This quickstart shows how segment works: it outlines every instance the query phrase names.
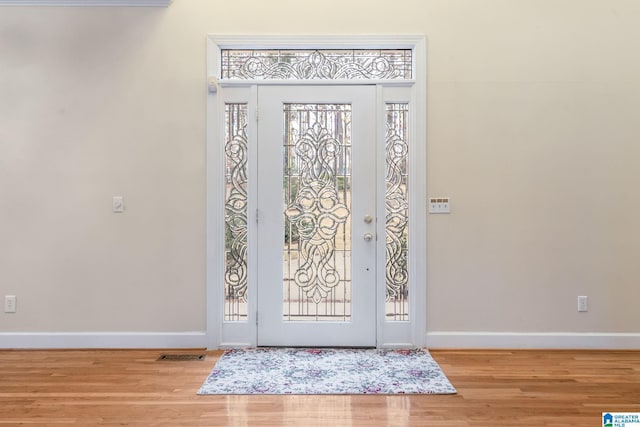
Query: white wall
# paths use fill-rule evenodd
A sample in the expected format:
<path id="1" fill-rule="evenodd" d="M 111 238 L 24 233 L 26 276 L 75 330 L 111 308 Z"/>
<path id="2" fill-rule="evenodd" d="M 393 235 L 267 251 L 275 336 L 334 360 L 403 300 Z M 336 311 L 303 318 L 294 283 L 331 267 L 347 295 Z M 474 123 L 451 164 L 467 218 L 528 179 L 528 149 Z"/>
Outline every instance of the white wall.
<path id="1" fill-rule="evenodd" d="M 183 334 L 205 330 L 205 34 L 210 33 L 320 34 L 359 33 L 424 33 L 428 40 L 428 194 L 452 197 L 453 214 L 428 217 L 428 327 L 437 345 L 465 345 L 451 333 L 640 333 L 640 262 L 640 166 L 640 2 L 627 0 L 398 0 L 377 6 L 366 0 L 324 0 L 322 9 L 289 0 L 214 2 L 207 0 L 176 0 L 167 8 L 0 8 L 0 295 L 18 295 L 18 313 L 0 315 L 0 334 L 39 333 L 136 333 Z M 123 215 L 110 213 L 112 195 L 124 195 L 127 209 Z M 576 313 L 576 295 L 590 296 L 590 312 Z"/>

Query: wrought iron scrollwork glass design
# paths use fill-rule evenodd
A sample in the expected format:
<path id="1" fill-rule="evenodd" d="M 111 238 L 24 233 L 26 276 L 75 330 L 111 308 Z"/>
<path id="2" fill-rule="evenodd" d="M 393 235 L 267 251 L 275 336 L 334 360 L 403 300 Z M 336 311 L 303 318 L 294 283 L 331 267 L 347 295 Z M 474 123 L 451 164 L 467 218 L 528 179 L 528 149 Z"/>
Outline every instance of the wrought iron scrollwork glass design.
<path id="1" fill-rule="evenodd" d="M 283 182 L 285 227 L 284 236 L 284 319 L 290 321 L 345 321 L 350 319 L 351 281 L 350 205 L 351 201 L 351 104 L 284 104 L 284 130 Z"/>
<path id="2" fill-rule="evenodd" d="M 409 205 L 408 194 L 408 176 L 407 172 L 408 160 L 408 103 L 388 103 L 386 107 L 386 249 L 386 320 L 401 321 L 409 321 L 408 299 L 409 295 L 408 280 L 408 209 Z"/>
<path id="3" fill-rule="evenodd" d="M 221 52 L 221 78 L 226 79 L 241 79 L 258 80 L 289 79 L 312 80 L 322 79 L 335 80 L 374 79 L 399 80 L 412 78 L 412 49 L 381 49 L 293 50 L 237 50 L 222 50 Z"/>
<path id="4" fill-rule="evenodd" d="M 226 166 L 225 179 L 225 279 L 224 283 L 225 297 L 224 317 L 225 321 L 247 321 L 247 238 L 248 234 L 247 223 L 247 189 L 248 185 L 247 172 L 247 104 L 225 104 L 225 160 Z"/>

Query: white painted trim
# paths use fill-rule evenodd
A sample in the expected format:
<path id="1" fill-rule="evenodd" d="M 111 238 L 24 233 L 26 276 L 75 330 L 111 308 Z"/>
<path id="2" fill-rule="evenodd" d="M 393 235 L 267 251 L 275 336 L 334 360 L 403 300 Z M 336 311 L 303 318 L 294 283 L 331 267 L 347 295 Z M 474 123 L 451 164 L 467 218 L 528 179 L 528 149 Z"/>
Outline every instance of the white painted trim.
<path id="1" fill-rule="evenodd" d="M 363 35 L 359 34 L 331 35 L 233 35 L 209 34 L 208 38 L 213 41 L 222 49 L 241 49 L 245 48 L 262 49 L 276 48 L 285 49 L 310 48 L 329 49 L 390 48 L 411 49 L 425 37 L 418 34 L 394 35 Z"/>
<path id="2" fill-rule="evenodd" d="M 168 7 L 172 0 L 0 0 L 0 6 L 88 6 L 101 7 L 124 6 L 137 7 L 141 6 L 148 7 Z"/>
<path id="3" fill-rule="evenodd" d="M 427 243 L 428 232 L 427 225 L 427 143 L 427 60 L 426 37 L 421 35 L 414 40 L 413 52 L 414 56 L 413 71 L 416 81 L 412 94 L 411 111 L 412 129 L 415 133 L 413 143 L 413 155 L 409 155 L 409 186 L 409 215 L 410 239 L 409 243 L 410 279 L 410 291 L 414 293 L 410 299 L 413 342 L 416 347 L 423 347 L 425 343 L 424 338 L 427 331 L 427 266 L 428 262 Z M 411 256 L 411 250 L 415 254 L 419 256 Z"/>
<path id="4" fill-rule="evenodd" d="M 558 332 L 538 333 L 498 332 L 436 332 L 427 332 L 427 347 L 432 348 L 490 349 L 598 349 L 607 350 L 630 349 L 636 350 L 640 349 L 640 333 L 588 333 Z"/>
<path id="5" fill-rule="evenodd" d="M 232 349 L 245 348 L 256 347 L 256 344 L 251 342 L 222 342 L 218 347 L 218 349 Z"/>
<path id="6" fill-rule="evenodd" d="M 217 348 L 222 340 L 223 297 L 218 296 L 220 279 L 217 273 L 224 270 L 224 259 L 222 245 L 224 238 L 224 212 L 218 201 L 222 197 L 224 185 L 221 171 L 224 170 L 224 152 L 222 146 L 218 142 L 224 138 L 224 130 L 220 111 L 225 111 L 221 99 L 216 92 L 209 92 L 207 97 L 206 116 L 206 256 L 206 322 L 207 348 Z M 207 69 L 216 69 L 218 65 L 217 55 L 212 55 L 208 53 L 216 48 L 212 41 L 207 38 Z"/>
<path id="7" fill-rule="evenodd" d="M 85 348 L 89 349 L 98 348 L 128 349 L 135 348 L 203 348 L 207 346 L 206 334 L 202 332 L 183 332 L 179 333 L 169 332 L 112 333 L 73 332 L 68 333 L 0 333 L 0 349 L 70 349 Z"/>
<path id="8" fill-rule="evenodd" d="M 382 85 L 386 87 L 410 87 L 416 84 L 416 79 L 391 80 L 369 79 L 335 79 L 303 80 L 305 81 L 290 79 L 286 80 L 280 79 L 267 79 L 261 80 L 249 79 L 245 80 L 235 79 L 221 79 L 216 82 L 220 87 L 242 87 L 258 85 L 263 86 L 299 86 L 303 81 L 305 86 L 335 86 L 378 85 Z"/>

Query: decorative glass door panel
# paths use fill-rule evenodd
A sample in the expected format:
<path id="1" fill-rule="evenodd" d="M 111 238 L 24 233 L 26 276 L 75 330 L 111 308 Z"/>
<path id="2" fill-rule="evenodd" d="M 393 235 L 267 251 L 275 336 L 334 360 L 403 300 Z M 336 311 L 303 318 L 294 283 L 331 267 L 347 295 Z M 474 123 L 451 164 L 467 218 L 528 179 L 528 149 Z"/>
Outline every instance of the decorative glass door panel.
<path id="1" fill-rule="evenodd" d="M 376 337 L 375 272 L 375 215 L 375 153 L 371 143 L 376 137 L 375 88 L 370 86 L 310 87 L 287 87 L 270 86 L 259 88 L 258 160 L 258 345 L 299 345 L 374 346 Z"/>
<path id="2" fill-rule="evenodd" d="M 409 156 L 408 119 L 409 108 L 407 103 L 387 103 L 385 106 L 386 120 L 385 153 L 385 230 L 386 240 L 385 244 L 386 260 L 385 265 L 386 299 L 385 316 L 388 321 L 409 321 L 409 293 L 408 240 L 409 236 L 408 163 Z"/>
<path id="3" fill-rule="evenodd" d="M 284 104 L 284 135 L 283 188 L 285 205 L 284 252 L 284 319 L 288 321 L 350 321 L 351 285 L 351 109 L 351 104 Z"/>

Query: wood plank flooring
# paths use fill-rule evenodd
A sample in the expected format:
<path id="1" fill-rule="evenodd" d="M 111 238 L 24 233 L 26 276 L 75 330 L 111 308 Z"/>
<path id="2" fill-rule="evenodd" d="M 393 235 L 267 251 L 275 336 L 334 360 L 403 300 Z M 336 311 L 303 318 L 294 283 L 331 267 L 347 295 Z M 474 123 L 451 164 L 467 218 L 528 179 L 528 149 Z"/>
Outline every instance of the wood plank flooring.
<path id="1" fill-rule="evenodd" d="M 458 391 L 457 395 L 357 396 L 199 396 L 195 394 L 222 352 L 208 352 L 205 361 L 156 361 L 161 354 L 179 352 L 155 350 L 17 351 L 0 351 L 0 425 L 163 426 L 548 426 L 601 426 L 602 411 L 640 412 L 640 351 L 493 351 L 431 350 L 433 355 Z"/>

